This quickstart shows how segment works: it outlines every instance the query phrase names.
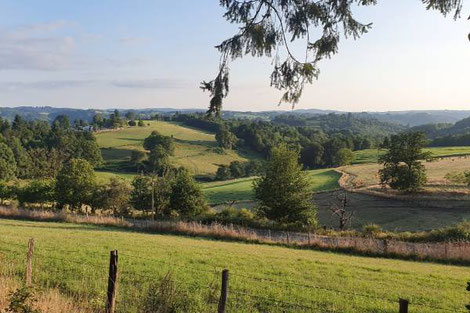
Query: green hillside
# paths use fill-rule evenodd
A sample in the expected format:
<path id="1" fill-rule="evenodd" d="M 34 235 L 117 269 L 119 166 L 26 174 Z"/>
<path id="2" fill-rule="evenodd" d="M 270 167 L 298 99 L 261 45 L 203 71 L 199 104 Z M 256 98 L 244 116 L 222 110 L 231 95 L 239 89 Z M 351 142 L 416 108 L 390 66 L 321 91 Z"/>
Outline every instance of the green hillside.
<path id="1" fill-rule="evenodd" d="M 231 201 L 253 200 L 253 194 L 252 185 L 254 178 L 250 177 L 251 178 L 245 178 L 232 180 L 207 183 L 203 183 L 203 190 L 207 197 L 210 203 L 219 203 Z M 341 175 L 333 170 L 329 169 L 312 170 L 308 172 L 312 180 L 313 188 L 315 192 L 331 190 L 338 188 L 338 181 Z"/>
<path id="2" fill-rule="evenodd" d="M 119 173 L 121 165 L 125 162 L 130 160 L 132 150 L 143 150 L 143 141 L 152 131 L 156 130 L 162 134 L 168 136 L 173 136 L 175 140 L 175 155 L 171 158 L 171 162 L 177 166 L 182 166 L 186 168 L 196 175 L 214 175 L 219 165 L 227 165 L 236 160 L 245 162 L 247 158 L 233 151 L 229 151 L 225 154 L 218 153 L 216 147 L 215 135 L 191 128 L 186 127 L 176 123 L 159 121 L 146 121 L 146 127 L 130 127 L 119 130 L 100 133 L 96 134 L 97 141 L 101 149 L 103 157 L 105 161 L 104 172 L 110 172 Z M 102 177 L 106 177 L 106 174 L 98 173 Z"/>
<path id="3" fill-rule="evenodd" d="M 3 274 L 23 279 L 24 271 L 24 261 L 28 239 L 34 237 L 36 244 L 34 254 L 34 280 L 38 287 L 55 287 L 64 293 L 96 308 L 103 309 L 106 291 L 109 251 L 116 248 L 119 252 L 119 273 L 117 312 L 137 312 L 147 292 L 149 283 L 157 280 L 169 271 L 181 298 L 188 307 L 177 312 L 215 312 L 220 291 L 220 271 L 225 268 L 230 269 L 228 312 L 269 312 L 273 313 L 288 312 L 355 313 L 372 312 L 385 313 L 398 311 L 398 298 L 405 298 L 411 301 L 410 312 L 430 313 L 443 312 L 465 312 L 464 307 L 468 302 L 468 293 L 465 289 L 470 271 L 467 267 L 353 256 L 348 255 L 263 245 L 236 243 L 166 235 L 156 235 L 115 230 L 108 228 L 83 225 L 0 220 L 0 268 Z"/>

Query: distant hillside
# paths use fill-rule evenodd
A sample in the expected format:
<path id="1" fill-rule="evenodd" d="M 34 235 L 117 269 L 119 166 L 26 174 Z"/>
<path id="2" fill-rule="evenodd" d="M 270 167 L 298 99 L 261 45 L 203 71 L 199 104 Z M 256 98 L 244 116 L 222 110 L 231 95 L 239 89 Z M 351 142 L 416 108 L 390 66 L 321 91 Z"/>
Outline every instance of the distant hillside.
<path id="1" fill-rule="evenodd" d="M 77 109 L 45 107 L 28 107 L 25 106 L 21 107 L 15 107 L 11 108 L 7 107 L 0 107 L 0 117 L 12 121 L 17 114 L 28 120 L 37 120 L 35 119 L 51 122 L 59 115 L 67 115 L 71 121 L 78 120 L 82 120 L 90 122 L 95 114 L 100 113 L 106 116 L 113 113 L 114 109 L 107 109 L 103 110 L 95 109 Z M 120 109 L 121 114 L 132 110 L 136 115 L 140 115 L 144 118 L 154 114 L 175 114 L 176 112 L 185 113 L 195 113 L 206 112 L 202 109 L 184 109 L 162 108 L 157 108 L 153 109 L 140 109 L 136 110 L 132 109 Z"/>
<path id="2" fill-rule="evenodd" d="M 309 127 L 314 127 L 320 129 L 327 134 L 345 132 L 367 136 L 379 136 L 381 137 L 400 132 L 406 130 L 405 126 L 399 124 L 381 121 L 367 114 L 354 114 L 350 113 L 346 114 L 330 113 L 331 114 L 313 115 L 307 115 L 285 114 L 274 117 L 272 121 L 278 124 L 283 124 L 292 126 Z"/>
<path id="3" fill-rule="evenodd" d="M 356 117 L 366 119 L 376 119 L 383 122 L 398 124 L 412 127 L 421 125 L 443 123 L 455 123 L 460 120 L 470 117 L 470 110 L 423 110 L 421 111 L 414 110 L 410 111 L 380 112 L 372 112 L 350 113 Z M 8 107 L 0 108 L 0 117 L 12 120 L 16 114 L 23 116 L 27 120 L 39 119 L 48 121 L 52 121 L 59 115 L 66 115 L 72 120 L 81 120 L 91 121 L 92 117 L 98 112 L 105 115 L 113 113 L 113 109 L 100 110 L 98 109 L 75 109 L 44 107 Z M 308 109 L 297 109 L 299 110 L 285 111 L 277 110 L 257 112 L 244 111 L 234 111 L 226 110 L 222 112 L 223 119 L 247 119 L 270 120 L 274 119 L 278 116 L 288 114 L 300 116 L 318 116 L 327 115 L 333 113 L 339 115 L 350 114 L 346 112 L 331 110 Z M 202 113 L 207 110 L 204 109 L 149 108 L 145 109 L 119 109 L 120 112 L 134 111 L 138 115 L 142 115 L 144 118 L 154 114 L 172 115 L 178 112 L 187 114 L 192 113 Z"/>
<path id="4" fill-rule="evenodd" d="M 415 126 L 427 124 L 444 123 L 454 123 L 460 120 L 465 118 L 470 117 L 470 110 L 443 110 L 441 111 L 412 111 L 390 112 L 372 112 L 364 113 L 370 116 L 374 117 L 380 120 L 389 122 L 398 123 L 403 125 L 407 125 L 412 127 Z"/>
<path id="5" fill-rule="evenodd" d="M 440 123 L 438 124 L 430 124 L 422 125 L 411 128 L 414 131 L 420 131 L 426 134 L 429 139 L 437 138 L 447 136 L 454 136 L 465 135 L 470 134 L 470 117 L 458 121 L 454 124 L 449 123 L 445 124 Z"/>

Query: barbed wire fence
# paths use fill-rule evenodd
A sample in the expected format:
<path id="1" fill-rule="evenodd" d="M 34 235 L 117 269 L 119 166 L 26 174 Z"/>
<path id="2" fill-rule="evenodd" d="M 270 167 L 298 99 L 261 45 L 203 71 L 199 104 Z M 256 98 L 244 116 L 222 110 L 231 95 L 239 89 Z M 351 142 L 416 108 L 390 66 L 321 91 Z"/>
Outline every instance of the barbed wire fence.
<path id="1" fill-rule="evenodd" d="M 296 301 L 282 299 L 259 294 L 253 294 L 253 289 L 229 286 L 229 282 L 240 280 L 247 285 L 261 283 L 264 290 L 272 286 L 288 288 L 282 290 L 316 290 L 327 293 L 331 293 L 354 299 L 366 298 L 374 301 L 386 303 L 390 306 L 396 306 L 397 312 L 402 313 L 408 313 L 410 307 L 418 307 L 425 308 L 433 312 L 456 312 L 469 313 L 465 308 L 447 308 L 429 303 L 413 301 L 403 298 L 395 299 L 378 295 L 353 292 L 312 284 L 300 283 L 290 280 L 250 275 L 220 267 L 203 268 L 150 257 L 140 256 L 131 251 L 120 252 L 113 250 L 107 255 L 98 251 L 69 250 L 58 247 L 38 247 L 32 237 L 27 245 L 10 242 L 0 241 L 0 253 L 6 253 L 19 259 L 26 257 L 24 271 L 16 266 L 6 267 L 2 266 L 1 275 L 22 277 L 27 287 L 38 283 L 47 288 L 58 288 L 62 291 L 66 291 L 73 284 L 82 285 L 87 281 L 87 292 L 77 294 L 81 297 L 104 297 L 100 300 L 106 313 L 127 312 L 130 305 L 137 305 L 135 298 L 142 294 L 131 294 L 127 299 L 134 298 L 134 303 L 118 297 L 118 281 L 126 281 L 136 286 L 143 286 L 155 283 L 158 277 L 158 271 L 152 269 L 151 265 L 160 264 L 160 270 L 167 268 L 169 273 L 175 267 L 194 274 L 199 278 L 204 274 L 213 278 L 208 284 L 196 284 L 171 277 L 172 282 L 190 288 L 205 289 L 212 294 L 213 301 L 218 313 L 227 313 L 230 308 L 240 304 L 240 300 L 248 300 L 258 304 L 257 306 L 270 305 L 274 308 L 280 308 L 282 312 L 325 312 L 321 305 L 312 301 L 308 301 L 304 298 Z M 79 274 L 73 271 L 74 276 L 80 276 L 80 279 L 52 280 L 58 276 L 64 277 L 71 265 L 77 266 L 72 270 L 80 270 Z M 144 272 L 138 272 L 126 269 L 126 265 L 138 264 L 151 270 Z M 97 263 L 87 261 L 86 257 L 92 257 L 101 261 Z M 51 252 L 64 254 L 65 257 L 52 256 Z M 462 286 L 462 292 L 470 288 L 470 281 L 467 286 Z M 120 291 L 125 294 L 125 289 Z"/>

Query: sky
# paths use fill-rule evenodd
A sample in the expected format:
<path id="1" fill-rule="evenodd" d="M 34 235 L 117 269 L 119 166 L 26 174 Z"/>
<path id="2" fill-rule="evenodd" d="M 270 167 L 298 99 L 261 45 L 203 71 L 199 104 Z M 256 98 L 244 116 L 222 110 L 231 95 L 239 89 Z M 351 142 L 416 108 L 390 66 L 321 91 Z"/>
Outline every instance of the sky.
<path id="1" fill-rule="evenodd" d="M 199 89 L 200 82 L 214 77 L 218 67 L 219 55 L 214 46 L 235 33 L 238 26 L 226 22 L 218 0 L 88 0 L 74 1 L 52 0 L 0 0 L 0 106 L 46 106 L 80 108 L 207 108 L 210 96 Z M 338 54 L 320 62 L 321 77 L 306 88 L 296 109 L 327 109 L 347 111 L 365 111 L 470 109 L 470 42 L 467 36 L 470 31 L 470 21 L 466 19 L 470 13 L 469 0 L 464 0 L 463 17 L 456 21 L 451 16 L 443 17 L 439 12 L 427 11 L 420 0 L 379 0 L 376 6 L 355 8 L 356 17 L 363 23 L 373 22 L 373 29 L 358 40 L 342 38 Z M 282 93 L 270 87 L 271 59 L 248 56 L 231 64 L 231 91 L 224 104 L 224 109 L 241 111 L 290 110 L 291 104 L 277 105 Z"/>

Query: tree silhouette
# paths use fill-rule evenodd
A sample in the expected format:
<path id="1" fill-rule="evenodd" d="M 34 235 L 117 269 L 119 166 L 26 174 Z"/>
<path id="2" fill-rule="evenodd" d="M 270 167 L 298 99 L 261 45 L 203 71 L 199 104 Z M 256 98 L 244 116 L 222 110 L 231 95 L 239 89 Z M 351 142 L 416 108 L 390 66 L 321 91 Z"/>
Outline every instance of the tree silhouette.
<path id="1" fill-rule="evenodd" d="M 215 79 L 201 82 L 201 88 L 210 93 L 211 99 L 208 114 L 220 115 L 223 100 L 229 93 L 229 65 L 230 61 L 249 55 L 261 57 L 265 56 L 273 58 L 274 69 L 271 75 L 271 85 L 284 92 L 281 101 L 292 103 L 293 107 L 299 100 L 305 84 L 313 82 L 319 74 L 318 62 L 337 53 L 339 41 L 342 36 L 356 39 L 368 32 L 372 24 L 360 22 L 353 17 L 352 6 L 369 6 L 377 4 L 377 0 L 221 0 L 220 4 L 226 11 L 224 16 L 228 22 L 240 25 L 238 32 L 224 41 L 216 47 L 221 54 L 219 68 Z M 454 12 L 454 19 L 459 18 L 463 0 L 421 0 L 428 10 L 437 10 L 445 16 Z M 302 45 L 304 49 L 300 55 L 296 54 L 292 47 L 297 41 L 303 41 Z"/>

